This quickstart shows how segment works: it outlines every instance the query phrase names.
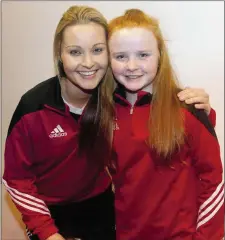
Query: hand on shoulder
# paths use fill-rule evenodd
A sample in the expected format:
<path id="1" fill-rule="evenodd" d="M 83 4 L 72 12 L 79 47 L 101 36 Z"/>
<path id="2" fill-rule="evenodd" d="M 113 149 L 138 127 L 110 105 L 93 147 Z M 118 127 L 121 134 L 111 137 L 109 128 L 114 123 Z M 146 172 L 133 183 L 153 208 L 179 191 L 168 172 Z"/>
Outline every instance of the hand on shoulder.
<path id="1" fill-rule="evenodd" d="M 200 109 L 204 109 L 207 114 L 208 115 L 209 115 L 211 110 L 211 106 L 209 100 L 209 95 L 204 89 L 198 88 L 192 88 L 188 87 L 178 93 L 178 97 L 180 100 L 181 101 L 185 101 L 186 104 L 194 104 L 195 108 Z"/>

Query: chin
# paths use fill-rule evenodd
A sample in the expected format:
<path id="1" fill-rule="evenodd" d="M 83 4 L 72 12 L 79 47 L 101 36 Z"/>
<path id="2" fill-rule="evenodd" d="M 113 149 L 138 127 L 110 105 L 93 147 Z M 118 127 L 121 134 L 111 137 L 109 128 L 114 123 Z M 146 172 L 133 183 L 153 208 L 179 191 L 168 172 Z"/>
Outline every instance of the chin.
<path id="1" fill-rule="evenodd" d="M 142 86 L 132 85 L 128 84 L 123 86 L 127 89 L 126 90 L 133 92 L 136 92 L 142 89 Z"/>
<path id="2" fill-rule="evenodd" d="M 89 91 L 96 89 L 98 87 L 99 83 L 90 83 L 86 84 L 83 84 L 79 86 L 81 89 Z"/>

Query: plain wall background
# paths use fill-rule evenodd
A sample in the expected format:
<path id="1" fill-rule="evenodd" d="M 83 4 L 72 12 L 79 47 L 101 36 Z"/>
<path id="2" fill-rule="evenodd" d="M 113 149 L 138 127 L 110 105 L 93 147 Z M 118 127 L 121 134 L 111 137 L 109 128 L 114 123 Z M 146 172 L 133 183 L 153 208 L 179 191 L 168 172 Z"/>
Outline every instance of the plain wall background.
<path id="1" fill-rule="evenodd" d="M 2 137 L 1 141 L 3 150 L 8 127 L 11 118 L 17 104 L 22 94 L 38 83 L 54 75 L 52 55 L 52 45 L 54 32 L 59 20 L 64 12 L 72 5 L 86 5 L 95 7 L 103 13 L 109 20 L 123 13 L 127 8 L 139 8 L 159 19 L 164 36 L 168 41 L 168 45 L 174 67 L 183 86 L 202 87 L 210 94 L 210 101 L 217 113 L 217 123 L 216 130 L 221 147 L 221 155 L 223 161 L 224 145 L 224 1 L 216 2 L 154 2 L 148 1 L 144 2 L 138 1 L 127 2 L 109 1 L 56 1 L 46 2 L 42 1 L 26 2 L 15 2 L 2 2 L 2 110 L 3 114 L 2 121 Z M 21 240 L 26 239 L 24 235 L 23 226 L 20 220 L 20 216 L 6 194 L 3 186 L 2 191 L 2 240 Z"/>

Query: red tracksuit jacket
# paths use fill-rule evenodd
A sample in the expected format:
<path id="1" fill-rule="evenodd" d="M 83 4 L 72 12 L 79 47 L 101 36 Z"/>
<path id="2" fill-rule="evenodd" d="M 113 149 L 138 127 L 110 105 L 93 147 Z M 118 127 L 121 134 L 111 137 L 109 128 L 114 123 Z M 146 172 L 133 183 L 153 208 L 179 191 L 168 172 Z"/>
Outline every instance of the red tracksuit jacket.
<path id="1" fill-rule="evenodd" d="M 214 129 L 203 110 L 201 111 L 193 108 L 189 111 L 186 109 L 182 109 L 185 116 L 185 131 L 187 135 L 187 142 L 178 153 L 174 154 L 172 158 L 172 163 L 170 167 L 161 164 L 154 151 L 149 149 L 145 143 L 149 133 L 147 123 L 150 113 L 151 95 L 143 92 L 138 92 L 138 99 L 133 108 L 126 100 L 123 95 L 118 92 L 115 94 L 116 110 L 116 124 L 114 128 L 114 146 L 117 153 L 117 172 L 113 177 L 116 191 L 115 194 L 116 222 L 117 240 L 221 240 L 224 234 L 223 230 L 224 224 L 224 189 L 222 177 L 222 167 L 219 146 Z M 211 113 L 212 120 L 215 124 L 215 111 Z"/>
<path id="2" fill-rule="evenodd" d="M 95 196 L 105 191 L 111 183 L 111 180 L 105 171 L 100 172 L 97 164 L 91 164 L 85 159 L 78 159 L 76 145 L 79 125 L 72 116 L 67 105 L 65 105 L 61 97 L 61 92 L 58 78 L 55 77 L 41 83 L 23 95 L 14 113 L 9 129 L 5 145 L 5 166 L 3 182 L 12 199 L 22 215 L 23 220 L 27 227 L 39 236 L 40 240 L 45 239 L 54 233 L 58 231 L 54 224 L 49 212 L 48 205 L 76 202 Z M 93 163 L 95 162 L 93 155 Z"/>

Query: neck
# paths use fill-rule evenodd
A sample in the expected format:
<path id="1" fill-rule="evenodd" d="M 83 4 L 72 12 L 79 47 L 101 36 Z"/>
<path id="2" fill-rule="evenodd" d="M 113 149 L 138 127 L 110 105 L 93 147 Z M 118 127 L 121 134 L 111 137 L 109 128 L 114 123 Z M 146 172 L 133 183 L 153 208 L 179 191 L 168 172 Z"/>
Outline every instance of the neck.
<path id="1" fill-rule="evenodd" d="M 143 88 L 142 91 L 144 91 L 152 94 L 153 92 L 153 85 L 151 82 L 151 84 Z"/>
<path id="2" fill-rule="evenodd" d="M 61 93 L 64 100 L 71 105 L 76 108 L 83 108 L 87 103 L 92 94 L 90 92 L 88 93 L 79 88 L 68 80 L 64 78 L 60 80 L 61 89 Z"/>
<path id="3" fill-rule="evenodd" d="M 130 102 L 132 106 L 134 105 L 138 97 L 138 91 L 136 92 L 132 92 L 126 91 L 126 99 Z M 147 93 L 152 93 L 152 85 L 152 84 L 145 87 L 142 89 L 140 90 L 142 91 L 149 92 Z"/>
<path id="4" fill-rule="evenodd" d="M 137 99 L 137 92 L 130 92 L 126 91 L 126 98 L 129 103 L 133 106 L 135 103 Z"/>

